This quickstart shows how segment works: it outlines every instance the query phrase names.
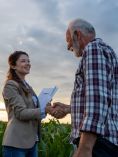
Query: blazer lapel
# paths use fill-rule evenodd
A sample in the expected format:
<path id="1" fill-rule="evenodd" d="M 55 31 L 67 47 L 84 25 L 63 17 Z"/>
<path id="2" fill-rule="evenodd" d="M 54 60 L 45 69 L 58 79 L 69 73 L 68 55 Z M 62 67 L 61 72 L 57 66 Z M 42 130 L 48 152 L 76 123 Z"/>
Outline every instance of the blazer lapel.
<path id="1" fill-rule="evenodd" d="M 22 92 L 20 92 L 27 106 L 27 107 L 31 107 L 29 106 L 34 107 L 33 101 L 32 98 L 32 94 L 30 88 L 26 88 L 25 85 L 20 84 L 20 91 Z"/>

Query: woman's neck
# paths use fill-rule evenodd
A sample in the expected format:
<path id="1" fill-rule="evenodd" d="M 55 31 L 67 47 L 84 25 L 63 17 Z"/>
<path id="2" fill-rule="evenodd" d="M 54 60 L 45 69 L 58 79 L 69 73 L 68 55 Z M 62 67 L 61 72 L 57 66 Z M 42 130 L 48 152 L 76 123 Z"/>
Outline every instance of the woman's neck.
<path id="1" fill-rule="evenodd" d="M 25 79 L 25 75 L 22 74 L 18 72 L 16 72 L 16 73 L 21 80 L 24 81 Z"/>

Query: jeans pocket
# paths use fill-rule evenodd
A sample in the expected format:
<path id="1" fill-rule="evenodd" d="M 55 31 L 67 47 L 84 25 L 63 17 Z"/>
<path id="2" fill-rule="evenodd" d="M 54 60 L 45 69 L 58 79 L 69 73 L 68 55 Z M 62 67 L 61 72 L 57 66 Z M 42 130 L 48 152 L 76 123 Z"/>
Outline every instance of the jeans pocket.
<path id="1" fill-rule="evenodd" d="M 3 157 L 12 157 L 12 153 L 11 149 L 5 146 L 3 146 L 2 151 Z"/>

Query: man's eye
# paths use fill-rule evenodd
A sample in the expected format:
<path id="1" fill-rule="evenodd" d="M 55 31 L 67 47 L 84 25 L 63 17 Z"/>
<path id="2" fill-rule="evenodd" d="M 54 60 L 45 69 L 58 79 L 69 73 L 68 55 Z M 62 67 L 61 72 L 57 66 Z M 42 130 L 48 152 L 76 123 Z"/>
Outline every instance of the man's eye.
<path id="1" fill-rule="evenodd" d="M 21 60 L 21 62 L 25 63 L 26 62 L 30 63 L 30 61 L 28 60 Z"/>

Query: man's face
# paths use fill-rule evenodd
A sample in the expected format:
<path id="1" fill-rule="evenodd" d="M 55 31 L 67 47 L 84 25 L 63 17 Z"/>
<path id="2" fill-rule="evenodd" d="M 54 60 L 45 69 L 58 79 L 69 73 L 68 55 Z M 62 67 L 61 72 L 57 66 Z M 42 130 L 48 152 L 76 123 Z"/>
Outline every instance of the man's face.
<path id="1" fill-rule="evenodd" d="M 74 33 L 72 37 L 71 34 L 69 30 L 67 30 L 66 35 L 67 46 L 68 50 L 72 51 L 72 53 L 73 51 L 76 57 L 80 57 L 81 55 L 81 50 L 79 42 L 77 36 L 78 35 Z"/>

